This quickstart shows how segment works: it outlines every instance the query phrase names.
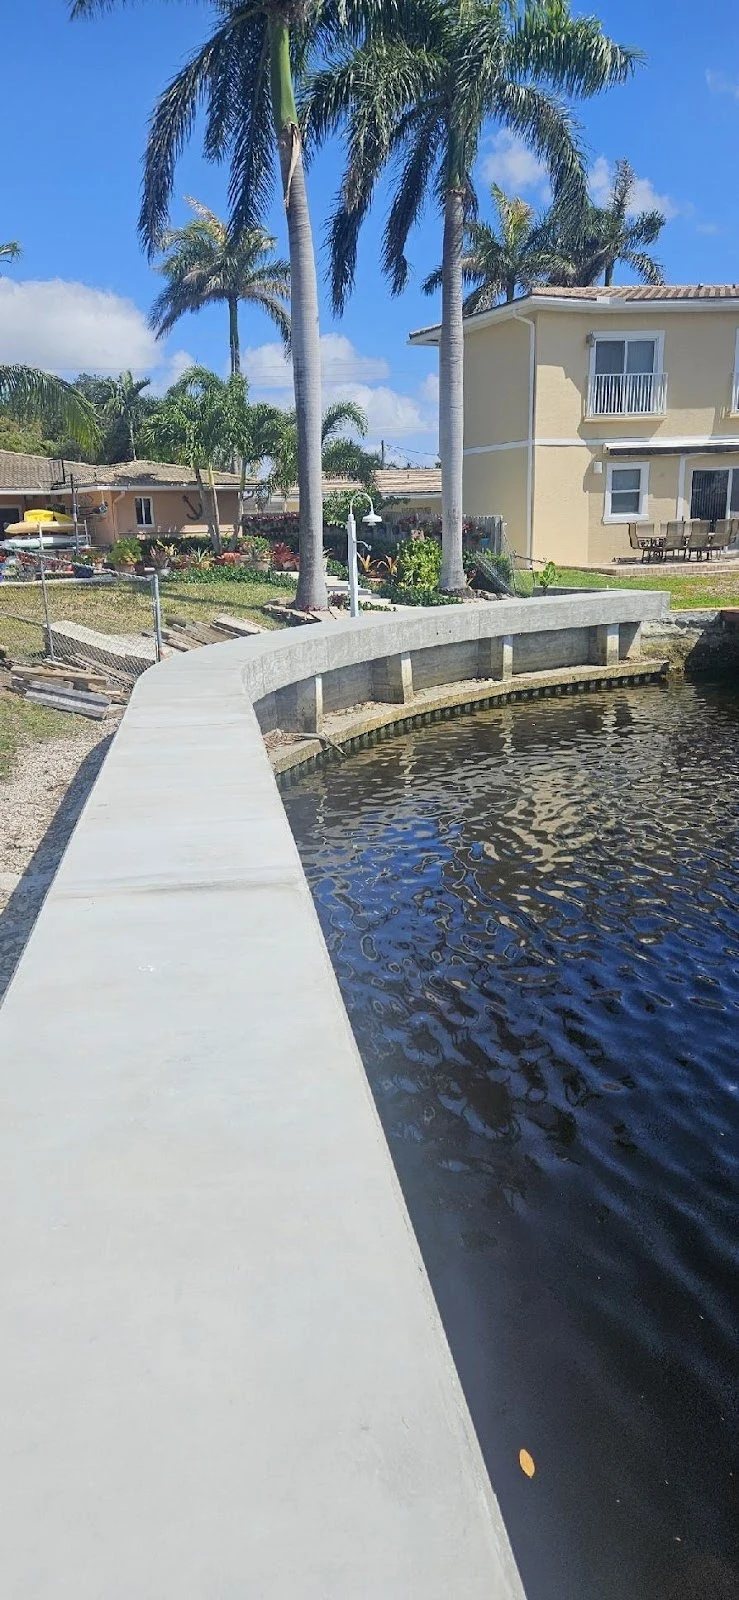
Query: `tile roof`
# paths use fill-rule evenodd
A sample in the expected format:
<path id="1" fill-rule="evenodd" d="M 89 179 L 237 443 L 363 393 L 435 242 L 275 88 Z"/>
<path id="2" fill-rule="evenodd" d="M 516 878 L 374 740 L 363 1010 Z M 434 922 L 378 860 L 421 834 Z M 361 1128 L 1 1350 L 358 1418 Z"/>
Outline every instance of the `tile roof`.
<path id="1" fill-rule="evenodd" d="M 97 467 L 98 482 L 110 482 L 121 488 L 129 487 L 168 486 L 194 488 L 197 484 L 192 470 L 186 465 L 142 460 Z M 224 471 L 219 471 L 214 474 L 217 486 L 239 488 L 239 475 Z"/>
<path id="2" fill-rule="evenodd" d="M 56 459 L 0 449 L 0 489 L 33 492 L 45 492 L 62 485 L 65 472 L 68 479 L 71 472 L 80 484 L 90 484 L 96 482 L 95 475 L 99 469 L 87 463 L 65 461 L 64 465 Z"/>
<path id="3" fill-rule="evenodd" d="M 433 496 L 441 494 L 441 468 L 402 468 L 379 468 L 376 473 L 376 484 L 379 493 L 384 496 Z M 355 479 L 325 477 L 323 481 L 323 493 L 344 492 L 350 489 L 360 490 L 361 486 Z M 292 492 L 292 496 L 297 495 L 297 487 Z"/>
<path id="4" fill-rule="evenodd" d="M 498 313 L 502 316 L 516 314 L 514 308 L 537 300 L 585 303 L 610 307 L 615 303 L 653 302 L 674 303 L 695 301 L 716 302 L 739 300 L 739 284 L 659 285 L 612 285 L 607 287 L 600 284 L 586 287 L 542 286 L 531 290 L 508 303 L 502 301 L 486 310 L 473 313 L 463 319 L 466 325 L 473 325 Z M 410 343 L 438 343 L 438 339 L 428 340 L 427 335 L 440 335 L 440 324 L 436 323 L 413 330 L 409 336 Z"/>
<path id="5" fill-rule="evenodd" d="M 432 496 L 441 494 L 441 469 L 436 467 L 424 468 L 420 467 L 402 468 L 393 467 L 378 470 L 376 477 L 378 488 L 384 495 L 425 495 Z"/>
<path id="6" fill-rule="evenodd" d="M 596 285 L 585 287 L 542 287 L 532 289 L 530 298 L 551 298 L 585 300 L 599 302 L 612 300 L 635 301 L 729 300 L 739 298 L 739 284 L 699 284 L 695 285 L 662 285 L 658 286 L 640 285 Z"/>
<path id="7" fill-rule="evenodd" d="M 71 489 L 70 477 L 74 478 L 80 488 L 101 487 L 134 488 L 145 487 L 181 487 L 194 490 L 197 482 L 191 469 L 183 464 L 142 461 L 98 465 L 10 451 L 0 450 L 0 491 L 43 493 L 56 489 Z M 219 487 L 238 488 L 239 479 L 237 475 L 227 472 L 217 472 L 215 481 Z"/>

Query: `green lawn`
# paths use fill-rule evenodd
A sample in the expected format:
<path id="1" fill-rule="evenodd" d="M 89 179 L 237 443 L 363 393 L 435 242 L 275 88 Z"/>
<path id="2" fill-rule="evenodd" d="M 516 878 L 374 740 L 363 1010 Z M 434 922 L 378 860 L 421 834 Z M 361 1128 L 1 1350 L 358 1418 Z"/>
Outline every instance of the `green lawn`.
<path id="1" fill-rule="evenodd" d="M 83 624 L 107 633 L 135 633 L 152 630 L 153 624 L 150 591 L 142 585 L 121 583 L 109 588 L 81 583 L 62 585 L 48 584 L 50 617 Z M 161 584 L 162 613 L 166 624 L 167 615 L 208 622 L 220 611 L 251 618 L 267 626 L 276 626 L 259 608 L 267 601 L 294 594 L 294 585 L 287 583 L 283 586 L 261 582 L 237 582 L 227 577 L 186 583 L 174 576 Z M 43 604 L 40 586 L 31 584 L 15 587 L 0 584 L 0 644 L 18 658 L 43 654 Z"/>
<path id="2" fill-rule="evenodd" d="M 644 575 L 635 576 L 609 575 L 577 569 L 557 568 L 557 585 L 574 588 L 618 588 L 656 590 L 669 592 L 673 610 L 726 607 L 739 604 L 739 573 L 713 573 L 709 563 L 701 563 L 678 573 L 666 573 L 656 564 L 646 565 Z"/>

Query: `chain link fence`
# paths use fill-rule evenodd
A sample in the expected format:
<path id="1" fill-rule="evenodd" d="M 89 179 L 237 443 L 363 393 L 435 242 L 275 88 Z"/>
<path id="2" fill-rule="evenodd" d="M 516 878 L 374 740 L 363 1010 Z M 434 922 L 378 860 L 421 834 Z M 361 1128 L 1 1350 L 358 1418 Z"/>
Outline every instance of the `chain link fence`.
<path id="1" fill-rule="evenodd" d="M 7 662 L 30 664 L 44 659 L 61 663 L 93 664 L 133 679 L 162 656 L 161 615 L 157 574 L 133 576 L 110 573 L 68 577 L 52 558 L 40 556 L 4 574 L 0 583 L 0 652 Z"/>

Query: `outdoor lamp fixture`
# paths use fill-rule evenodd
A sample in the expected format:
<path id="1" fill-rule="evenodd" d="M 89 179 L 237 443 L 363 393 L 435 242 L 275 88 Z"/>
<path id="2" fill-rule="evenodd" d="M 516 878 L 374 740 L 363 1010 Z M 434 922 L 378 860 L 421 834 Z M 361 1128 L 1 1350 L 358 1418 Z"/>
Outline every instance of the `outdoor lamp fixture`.
<path id="1" fill-rule="evenodd" d="M 350 615 L 355 619 L 359 614 L 356 523 L 353 510 L 355 499 L 364 498 L 369 501 L 370 510 L 362 519 L 363 524 L 372 527 L 381 524 L 382 519 L 375 511 L 371 496 L 365 491 L 359 491 L 350 499 L 347 521 L 347 535 L 348 539 L 347 554 L 349 581 Z"/>

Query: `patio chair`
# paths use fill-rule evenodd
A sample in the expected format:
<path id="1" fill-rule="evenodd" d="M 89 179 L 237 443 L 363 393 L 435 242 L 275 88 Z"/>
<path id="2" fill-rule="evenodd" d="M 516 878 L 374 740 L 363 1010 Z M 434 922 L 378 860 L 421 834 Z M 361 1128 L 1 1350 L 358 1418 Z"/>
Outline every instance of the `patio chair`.
<path id="1" fill-rule="evenodd" d="M 715 528 L 711 536 L 708 552 L 709 559 L 714 553 L 723 551 L 727 549 L 733 535 L 732 522 L 728 519 L 721 519 L 716 522 Z"/>
<path id="2" fill-rule="evenodd" d="M 655 532 L 655 525 L 651 523 L 629 523 L 628 528 L 629 541 L 631 549 L 641 551 L 642 562 L 648 561 L 663 554 L 663 540 L 660 533 Z"/>
<path id="3" fill-rule="evenodd" d="M 698 561 L 704 554 L 708 560 L 711 536 L 711 530 L 709 521 L 690 521 L 686 549 L 688 561 L 694 552 Z"/>
<path id="4" fill-rule="evenodd" d="M 665 553 L 685 556 L 687 537 L 687 529 L 683 520 L 668 521 L 665 527 Z"/>

